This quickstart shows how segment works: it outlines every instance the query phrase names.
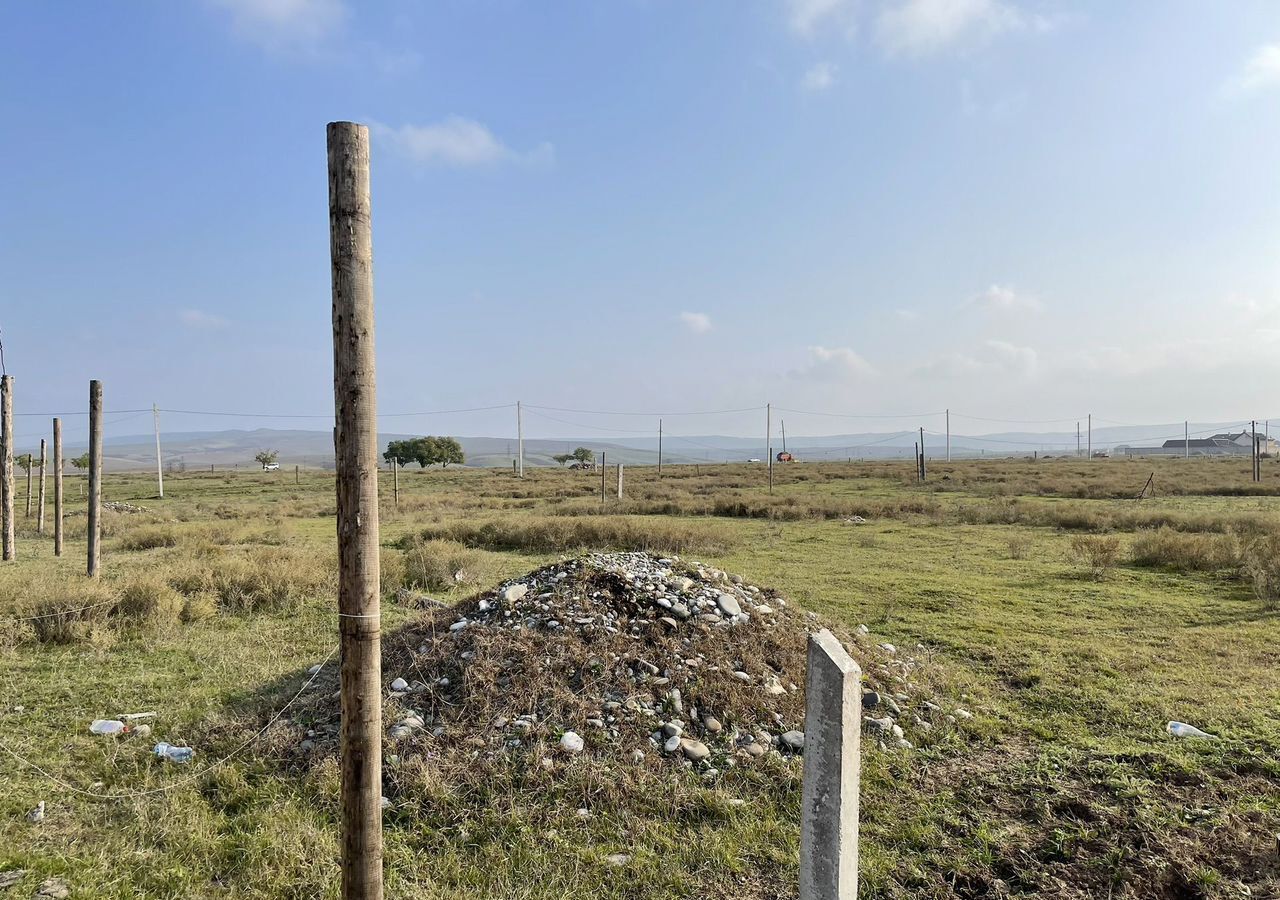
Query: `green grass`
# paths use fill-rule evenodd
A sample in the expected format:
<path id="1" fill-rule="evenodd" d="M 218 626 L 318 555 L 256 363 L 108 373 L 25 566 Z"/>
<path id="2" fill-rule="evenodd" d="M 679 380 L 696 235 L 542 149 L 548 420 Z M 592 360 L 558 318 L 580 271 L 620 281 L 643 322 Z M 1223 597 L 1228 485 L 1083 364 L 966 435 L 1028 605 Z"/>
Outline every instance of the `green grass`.
<path id="1" fill-rule="evenodd" d="M 1272 835 L 1280 829 L 1280 686 L 1274 678 L 1280 618 L 1226 553 L 1201 562 L 1202 542 L 1162 537 L 1159 552 L 1132 553 L 1141 527 L 1245 539 L 1280 533 L 1277 473 L 1268 467 L 1261 496 L 1248 496 L 1248 474 L 1220 461 L 1056 461 L 937 464 L 924 488 L 909 482 L 909 463 L 780 466 L 773 496 L 764 491 L 762 467 L 730 466 L 627 468 L 628 500 L 600 505 L 598 475 L 538 469 L 521 483 L 505 471 L 402 472 L 399 508 L 384 482 L 382 539 L 390 571 L 423 533 L 467 541 L 477 521 L 503 521 L 502 537 L 451 550 L 489 584 L 595 542 L 681 541 L 688 555 L 739 573 L 848 628 L 865 622 L 876 637 L 928 661 L 975 716 L 958 739 L 913 754 L 864 753 L 862 897 L 943 898 L 993 895 L 1179 897 L 1265 896 L 1279 888 Z M 108 515 L 103 589 L 133 600 L 69 643 L 49 643 L 0 621 L 0 719 L 5 745 L 66 782 L 94 793 L 172 790 L 126 801 L 98 801 L 71 792 L 0 753 L 0 867 L 29 870 L 15 896 L 56 874 L 83 897 L 336 897 L 338 772 L 331 764 L 296 771 L 282 751 L 300 726 L 283 722 L 222 767 L 191 782 L 183 779 L 243 744 L 337 642 L 331 577 L 334 535 L 332 475 L 246 472 L 170 475 L 162 502 L 142 475 L 107 475 L 106 498 L 144 505 L 146 513 Z M 464 791 L 424 770 L 403 774 L 416 791 L 386 817 L 388 897 L 634 898 L 790 896 L 798 859 L 799 769 L 784 765 L 647 793 L 624 773 L 585 763 L 557 782 L 503 781 Z M 0 568 L 0 613 L 26 614 L 83 577 L 83 504 L 70 477 L 69 543 L 63 560 L 20 519 L 19 562 Z M 167 583 L 203 597 L 214 602 L 206 618 L 173 623 L 138 614 L 136 583 Z M 97 739 L 86 730 L 93 717 L 157 710 L 152 738 Z M 1081 531 L 1115 536 L 1120 548 L 1116 565 L 1092 572 L 1071 549 Z M 163 764 L 147 754 L 156 739 L 189 741 L 199 754 L 190 768 Z M 1168 720 L 1185 720 L 1223 737 L 1212 743 L 1179 742 L 1163 732 Z M 388 596 L 385 632 L 415 614 Z M 1154 467 L 1159 496 L 1127 501 Z M 24 813 L 42 799 L 49 803 L 45 824 L 29 825 Z M 592 516 L 580 526 L 554 522 L 565 515 Z M 632 856 L 621 868 L 605 860 L 618 851 Z M 433 576 L 447 598 L 464 593 Z"/>

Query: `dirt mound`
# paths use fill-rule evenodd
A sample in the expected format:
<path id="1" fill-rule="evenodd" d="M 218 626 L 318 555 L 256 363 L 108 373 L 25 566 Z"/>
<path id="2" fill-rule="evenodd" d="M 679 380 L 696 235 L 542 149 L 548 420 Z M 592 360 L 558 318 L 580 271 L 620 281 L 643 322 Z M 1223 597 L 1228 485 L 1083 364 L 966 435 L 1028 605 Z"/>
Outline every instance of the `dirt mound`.
<path id="1" fill-rule="evenodd" d="M 790 608 L 782 596 L 700 563 L 642 553 L 596 553 L 545 567 L 454 606 L 437 608 L 384 638 L 383 672 L 388 685 L 386 753 L 402 758 L 422 753 L 439 760 L 456 754 L 492 758 L 532 753 L 546 767 L 581 754 L 612 755 L 637 765 L 654 756 L 673 766 L 694 768 L 708 776 L 767 755 L 802 753 L 806 640 L 818 621 Z M 913 678 L 917 664 L 887 644 L 875 646 L 861 628 L 857 635 L 839 634 L 866 671 L 864 728 L 885 749 L 909 750 L 938 724 L 956 719 L 922 696 Z M 337 709 L 332 680 L 322 683 L 292 721 L 308 731 L 297 750 L 305 757 L 332 755 L 337 739 Z"/>

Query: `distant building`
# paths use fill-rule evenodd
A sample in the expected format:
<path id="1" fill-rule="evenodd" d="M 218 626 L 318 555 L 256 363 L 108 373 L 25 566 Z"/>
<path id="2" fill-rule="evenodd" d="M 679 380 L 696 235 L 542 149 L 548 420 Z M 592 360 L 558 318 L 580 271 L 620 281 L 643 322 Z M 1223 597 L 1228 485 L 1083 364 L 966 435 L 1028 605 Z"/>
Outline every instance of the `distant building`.
<path id="1" fill-rule="evenodd" d="M 1166 440 L 1161 447 L 1116 447 L 1117 452 L 1122 452 L 1127 456 L 1249 456 L 1254 437 L 1247 429 L 1237 433 L 1220 433 L 1207 438 L 1177 439 Z M 1280 443 L 1259 432 L 1256 436 L 1258 448 L 1263 454 L 1274 454 L 1280 451 Z"/>

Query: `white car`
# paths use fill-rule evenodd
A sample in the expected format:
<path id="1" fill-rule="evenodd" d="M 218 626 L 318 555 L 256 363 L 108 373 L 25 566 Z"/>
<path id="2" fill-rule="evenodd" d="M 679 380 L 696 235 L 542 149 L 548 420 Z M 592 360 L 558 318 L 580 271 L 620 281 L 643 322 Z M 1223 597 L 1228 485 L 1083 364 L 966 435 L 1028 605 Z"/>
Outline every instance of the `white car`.
<path id="1" fill-rule="evenodd" d="M 276 471 L 280 469 L 280 465 L 276 463 L 263 464 L 263 471 Z"/>

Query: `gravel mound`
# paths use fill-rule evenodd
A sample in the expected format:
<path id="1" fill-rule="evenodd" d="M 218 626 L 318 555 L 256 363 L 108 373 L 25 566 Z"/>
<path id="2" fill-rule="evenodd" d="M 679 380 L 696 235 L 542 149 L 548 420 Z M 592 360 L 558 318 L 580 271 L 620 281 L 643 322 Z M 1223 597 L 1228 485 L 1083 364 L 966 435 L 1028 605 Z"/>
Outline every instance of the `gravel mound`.
<path id="1" fill-rule="evenodd" d="M 696 770 L 707 777 L 768 755 L 796 756 L 803 752 L 805 652 L 808 633 L 819 627 L 815 617 L 792 610 L 782 595 L 698 562 L 631 552 L 593 554 L 547 566 L 451 607 L 437 607 L 383 639 L 383 671 L 388 687 L 384 750 L 393 764 L 412 757 L 516 758 L 551 769 L 567 758 L 589 755 Z M 864 668 L 864 728 L 869 746 L 908 751 L 937 726 L 948 727 L 969 714 L 928 701 L 916 680 L 919 664 L 889 644 L 875 644 L 861 625 L 855 635 L 836 633 Z M 338 709 L 333 675 L 320 681 L 289 724 L 300 731 L 298 751 L 303 757 L 324 757 L 336 753 Z"/>

